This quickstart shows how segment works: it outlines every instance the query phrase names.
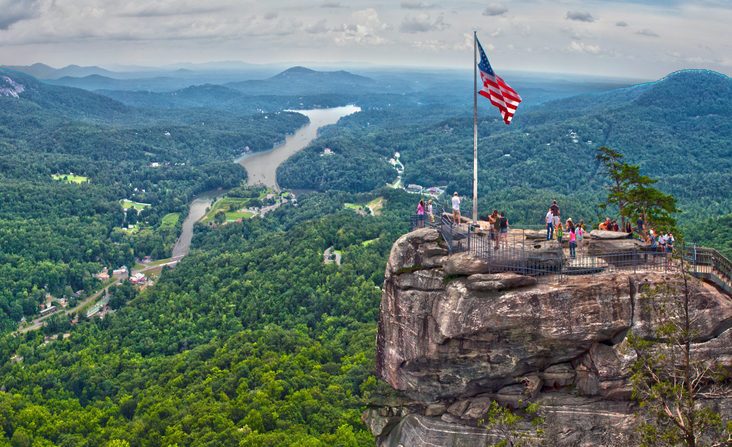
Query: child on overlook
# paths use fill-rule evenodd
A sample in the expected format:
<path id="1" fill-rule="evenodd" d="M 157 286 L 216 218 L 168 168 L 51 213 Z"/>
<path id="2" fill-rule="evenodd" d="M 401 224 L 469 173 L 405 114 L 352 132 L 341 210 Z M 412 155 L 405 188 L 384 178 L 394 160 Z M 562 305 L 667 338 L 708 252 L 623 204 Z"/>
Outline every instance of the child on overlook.
<path id="1" fill-rule="evenodd" d="M 576 235 L 577 229 L 571 219 L 570 217 L 567 222 L 568 223 L 569 243 L 570 257 L 575 259 L 576 255 L 576 250 L 577 240 Z"/>
<path id="2" fill-rule="evenodd" d="M 582 218 L 577 226 L 576 225 L 575 232 L 577 240 L 577 245 L 580 247 L 585 233 L 585 226 L 584 221 Z"/>
<path id="3" fill-rule="evenodd" d="M 563 230 L 561 222 L 560 222 L 557 227 L 556 234 L 557 236 L 557 240 L 561 245 L 563 241 Z"/>

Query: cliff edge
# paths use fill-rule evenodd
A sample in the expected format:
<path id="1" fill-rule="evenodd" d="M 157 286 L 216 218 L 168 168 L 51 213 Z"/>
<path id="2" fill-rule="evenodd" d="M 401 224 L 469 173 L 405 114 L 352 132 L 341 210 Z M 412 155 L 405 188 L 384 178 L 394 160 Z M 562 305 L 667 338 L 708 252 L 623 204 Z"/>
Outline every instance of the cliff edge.
<path id="1" fill-rule="evenodd" d="M 559 446 L 631 445 L 636 422 L 629 378 L 635 351 L 628 348 L 627 334 L 650 335 L 660 322 L 656 307 L 642 291 L 653 285 L 679 281 L 679 275 L 668 272 L 619 271 L 589 275 L 565 276 L 544 280 L 509 272 L 490 274 L 487 261 L 466 253 L 450 255 L 437 230 L 421 229 L 402 236 L 392 248 L 386 270 L 377 341 L 377 374 L 401 396 L 372 406 L 363 416 L 381 446 L 483 446 L 497 438 L 480 424 L 492 400 L 514 409 L 530 401 L 539 403 L 547 424 Z M 690 285 L 695 341 L 694 352 L 732 372 L 732 298 L 710 285 L 692 278 Z M 732 414 L 732 404 L 727 399 L 711 403 L 726 416 Z"/>

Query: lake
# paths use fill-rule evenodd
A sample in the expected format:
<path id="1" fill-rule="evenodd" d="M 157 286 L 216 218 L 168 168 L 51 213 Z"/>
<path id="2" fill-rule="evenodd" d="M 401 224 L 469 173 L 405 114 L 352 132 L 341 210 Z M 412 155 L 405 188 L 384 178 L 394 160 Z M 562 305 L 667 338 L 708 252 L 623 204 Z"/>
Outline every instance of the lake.
<path id="1" fill-rule="evenodd" d="M 310 122 L 286 138 L 285 142 L 267 151 L 246 154 L 236 160 L 248 173 L 248 185 L 263 185 L 279 191 L 279 187 L 276 178 L 276 171 L 280 164 L 296 153 L 308 146 L 317 136 L 318 130 L 325 126 L 335 124 L 341 118 L 361 111 L 360 107 L 352 105 L 325 109 L 299 110 L 289 110 L 307 116 Z"/>

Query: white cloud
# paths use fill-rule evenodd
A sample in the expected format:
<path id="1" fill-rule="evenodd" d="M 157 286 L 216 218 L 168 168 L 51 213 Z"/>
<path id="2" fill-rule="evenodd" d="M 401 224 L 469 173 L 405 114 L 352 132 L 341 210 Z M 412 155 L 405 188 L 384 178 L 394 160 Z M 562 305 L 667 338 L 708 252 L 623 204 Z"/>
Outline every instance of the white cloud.
<path id="1" fill-rule="evenodd" d="M 39 0 L 0 0 L 0 30 L 7 30 L 14 24 L 20 21 L 26 20 L 38 16 L 40 12 L 40 4 Z"/>
<path id="2" fill-rule="evenodd" d="M 615 26 L 620 27 L 626 27 L 628 26 L 627 22 L 623 21 L 617 21 L 615 24 Z"/>
<path id="3" fill-rule="evenodd" d="M 202 3 L 197 1 L 189 0 L 157 0 L 156 2 L 134 1 L 121 2 L 118 6 L 122 7 L 117 11 L 118 16 L 129 17 L 163 17 L 185 15 L 196 15 L 207 14 L 222 11 L 227 8 L 226 4 L 221 3 L 214 1 Z"/>
<path id="4" fill-rule="evenodd" d="M 599 46 L 577 41 L 572 41 L 569 46 L 568 49 L 573 52 L 581 53 L 585 53 L 595 55 L 600 54 L 601 50 Z"/>
<path id="5" fill-rule="evenodd" d="M 503 15 L 508 12 L 508 8 L 502 5 L 498 4 L 491 4 L 486 7 L 481 15 L 488 16 L 499 16 Z"/>
<path id="6" fill-rule="evenodd" d="M 650 29 L 645 28 L 647 29 L 642 29 L 636 32 L 636 34 L 648 37 L 660 37 L 657 33 Z"/>
<path id="7" fill-rule="evenodd" d="M 595 22 L 597 19 L 588 12 L 572 11 L 568 11 L 565 16 L 566 19 L 569 20 L 585 22 Z"/>
<path id="8" fill-rule="evenodd" d="M 405 17 L 400 26 L 400 31 L 406 33 L 421 33 L 433 31 L 440 31 L 445 29 L 450 26 L 444 22 L 444 16 L 440 15 L 433 19 L 429 14 L 423 13 Z"/>
<path id="9" fill-rule="evenodd" d="M 417 1 L 412 0 L 408 1 L 402 1 L 400 5 L 402 8 L 415 10 L 430 9 L 434 8 L 435 6 L 434 4 L 428 3 L 421 1 Z"/>
<path id="10" fill-rule="evenodd" d="M 339 29 L 334 30 L 337 34 L 334 40 L 336 44 L 342 45 L 351 42 L 363 44 L 378 45 L 385 44 L 387 41 L 380 33 L 388 29 L 388 25 L 381 20 L 376 10 L 372 8 L 356 11 L 351 16 L 353 21 L 350 23 L 343 23 Z"/>
<path id="11" fill-rule="evenodd" d="M 314 34 L 321 34 L 325 33 L 329 31 L 329 29 L 326 24 L 326 20 L 323 19 L 315 23 L 305 26 L 304 29 L 307 33 Z"/>

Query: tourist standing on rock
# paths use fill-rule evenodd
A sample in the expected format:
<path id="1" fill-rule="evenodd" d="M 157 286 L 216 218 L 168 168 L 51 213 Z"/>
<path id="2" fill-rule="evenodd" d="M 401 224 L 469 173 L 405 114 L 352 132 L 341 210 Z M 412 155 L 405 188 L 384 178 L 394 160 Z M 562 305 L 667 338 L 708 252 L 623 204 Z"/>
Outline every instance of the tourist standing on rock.
<path id="1" fill-rule="evenodd" d="M 576 232 L 577 230 L 571 218 L 567 219 L 568 225 L 567 224 L 569 239 L 569 249 L 571 258 L 576 258 L 576 247 L 577 243 Z"/>
<path id="2" fill-rule="evenodd" d="M 545 217 L 546 223 L 547 232 L 547 236 L 546 239 L 549 240 L 553 239 L 554 232 L 553 219 L 553 214 L 551 210 L 551 208 L 550 207 Z"/>
<path id="3" fill-rule="evenodd" d="M 659 251 L 664 252 L 666 251 L 666 235 L 664 234 L 660 234 L 658 238 L 658 241 Z"/>
<path id="4" fill-rule="evenodd" d="M 494 209 L 492 213 L 488 218 L 488 220 L 490 227 L 490 238 L 494 243 L 494 249 L 497 250 L 499 246 L 499 239 L 498 241 L 499 233 L 499 217 L 498 211 Z"/>
<path id="5" fill-rule="evenodd" d="M 581 219 L 575 229 L 576 239 L 576 241 L 577 245 L 581 247 L 581 243 L 582 243 L 585 231 L 585 227 L 584 220 Z"/>
<path id="6" fill-rule="evenodd" d="M 430 219 L 430 223 L 434 223 L 435 219 L 434 220 L 433 204 L 432 199 L 429 199 L 427 203 L 427 213 Z"/>
<path id="7" fill-rule="evenodd" d="M 554 216 L 560 216 L 560 209 L 558 205 L 556 200 L 553 200 L 551 205 L 550 208 L 551 211 Z"/>
<path id="8" fill-rule="evenodd" d="M 627 222 L 626 223 L 625 232 L 631 234 L 632 234 L 633 230 L 630 221 L 629 221 Z"/>
<path id="9" fill-rule="evenodd" d="M 645 223 L 643 214 L 641 214 L 638 218 L 636 222 L 637 228 L 636 228 L 639 235 L 644 236 L 644 225 Z"/>
<path id="10" fill-rule="evenodd" d="M 504 211 L 501 211 L 499 221 L 499 237 L 500 245 L 506 249 L 508 248 L 508 235 L 509 223 Z"/>
<path id="11" fill-rule="evenodd" d="M 423 199 L 420 199 L 419 203 L 418 203 L 416 212 L 417 216 L 417 226 L 418 228 L 422 228 L 424 227 L 425 219 L 425 205 Z"/>
<path id="12" fill-rule="evenodd" d="M 453 222 L 458 225 L 461 223 L 461 219 L 460 208 L 461 200 L 458 194 L 458 192 L 454 192 L 453 196 L 451 200 L 452 204 L 453 218 Z"/>
<path id="13" fill-rule="evenodd" d="M 653 229 L 649 229 L 648 241 L 651 249 L 654 251 L 656 250 L 658 246 L 658 242 L 655 234 Z"/>

